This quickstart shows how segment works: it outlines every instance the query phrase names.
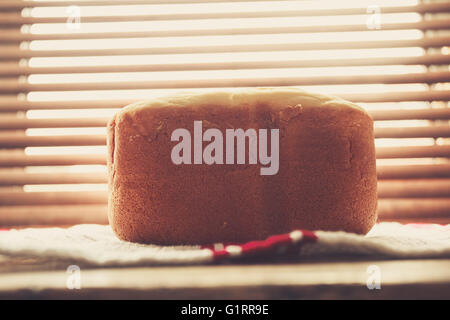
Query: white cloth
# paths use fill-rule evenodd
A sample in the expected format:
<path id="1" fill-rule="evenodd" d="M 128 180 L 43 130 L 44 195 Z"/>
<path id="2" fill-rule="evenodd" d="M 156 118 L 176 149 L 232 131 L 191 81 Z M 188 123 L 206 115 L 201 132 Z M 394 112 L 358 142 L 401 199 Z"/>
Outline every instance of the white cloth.
<path id="1" fill-rule="evenodd" d="M 174 246 L 176 247 L 137 244 L 122 241 L 116 238 L 109 226 L 87 224 L 74 226 L 66 229 L 60 228 L 32 228 L 16 230 L 0 231 L 0 254 L 5 258 L 31 258 L 43 261 L 69 261 L 96 266 L 127 266 L 169 264 L 188 264 L 213 262 L 217 258 L 213 249 L 196 246 Z M 407 225 L 386 222 L 377 224 L 366 236 L 337 232 L 318 231 L 314 232 L 317 238 L 316 242 L 307 242 L 299 247 L 297 257 L 314 256 L 358 255 L 391 258 L 435 258 L 450 257 L 450 225 L 419 224 Z M 283 255 L 283 250 L 278 250 L 275 254 L 274 250 L 263 253 L 268 259 L 275 255 L 279 257 Z M 229 260 L 238 259 L 246 254 L 233 255 Z"/>

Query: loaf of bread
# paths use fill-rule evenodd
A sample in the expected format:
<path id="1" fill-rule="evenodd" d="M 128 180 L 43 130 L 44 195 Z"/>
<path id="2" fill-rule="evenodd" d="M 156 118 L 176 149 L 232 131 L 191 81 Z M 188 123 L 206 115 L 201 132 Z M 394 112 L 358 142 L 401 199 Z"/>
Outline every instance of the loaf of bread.
<path id="1" fill-rule="evenodd" d="M 263 88 L 192 94 L 188 93 L 132 104 L 119 111 L 108 124 L 109 221 L 119 239 L 135 242 L 167 245 L 202 244 L 221 242 L 240 242 L 262 239 L 274 234 L 284 233 L 296 229 L 323 230 L 340 230 L 361 234 L 367 233 L 376 221 L 377 191 L 376 167 L 372 118 L 363 109 L 347 101 L 334 97 L 309 93 L 293 88 L 280 89 Z M 264 145 L 258 144 L 258 153 L 254 155 L 250 138 L 246 138 L 245 162 L 238 163 L 239 154 L 237 138 L 233 149 L 228 150 L 225 143 L 227 130 L 252 129 L 257 133 L 266 132 L 267 156 L 272 152 L 272 163 L 268 164 L 259 153 Z M 190 133 L 192 141 L 185 144 L 186 148 L 177 153 L 174 148 L 182 141 L 177 129 Z M 216 148 L 210 155 L 214 156 L 215 162 L 205 156 L 207 146 L 213 141 L 223 145 L 223 149 Z M 209 129 L 215 129 L 214 134 L 223 133 L 223 139 L 201 136 Z M 258 143 L 265 140 L 257 135 Z M 275 155 L 278 151 L 278 165 Z"/>

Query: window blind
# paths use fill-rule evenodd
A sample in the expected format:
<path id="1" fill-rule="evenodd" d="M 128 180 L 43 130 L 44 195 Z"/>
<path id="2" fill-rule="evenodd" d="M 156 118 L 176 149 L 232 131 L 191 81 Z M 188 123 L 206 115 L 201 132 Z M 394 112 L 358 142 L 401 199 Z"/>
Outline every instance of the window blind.
<path id="1" fill-rule="evenodd" d="M 450 219 L 450 127 L 449 90 L 450 2 L 409 0 L 281 1 L 198 0 L 34 1 L 5 0 L 0 2 L 0 225 L 68 225 L 76 223 L 106 223 L 107 190 L 105 160 L 105 124 L 118 109 L 129 103 L 182 90 L 212 90 L 216 88 L 265 86 L 298 86 L 310 91 L 334 94 L 357 103 L 368 110 L 375 121 L 375 126 L 380 220 L 448 223 Z"/>

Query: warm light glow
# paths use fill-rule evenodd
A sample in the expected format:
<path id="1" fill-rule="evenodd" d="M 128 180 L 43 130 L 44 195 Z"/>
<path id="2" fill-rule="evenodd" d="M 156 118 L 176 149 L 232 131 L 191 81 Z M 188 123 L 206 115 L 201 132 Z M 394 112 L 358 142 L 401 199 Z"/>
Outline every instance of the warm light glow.
<path id="1" fill-rule="evenodd" d="M 417 47 L 408 47 L 406 48 L 357 49 L 333 50 L 315 50 L 264 52 L 242 52 L 198 54 L 142 55 L 128 56 L 76 57 L 35 57 L 30 59 L 29 64 L 32 67 L 47 67 L 51 66 L 60 67 L 65 66 L 128 65 L 139 64 L 150 65 L 184 63 L 199 63 L 220 62 L 227 61 L 231 62 L 254 61 L 279 61 L 281 56 L 284 61 L 307 60 L 332 60 L 337 58 L 342 59 L 372 58 L 405 57 L 409 57 L 420 56 L 424 54 L 424 49 Z"/>
<path id="2" fill-rule="evenodd" d="M 107 184 L 47 184 L 49 185 L 43 184 L 38 185 L 24 185 L 24 192 L 68 192 L 89 191 L 107 191 Z"/>
<path id="3" fill-rule="evenodd" d="M 120 109 L 114 108 L 109 109 L 105 108 L 106 109 L 75 109 L 53 110 L 27 110 L 26 116 L 31 119 L 47 119 L 70 118 L 82 118 L 105 117 L 110 117 Z"/>
<path id="4" fill-rule="evenodd" d="M 93 127 L 87 128 L 37 128 L 27 129 L 26 134 L 30 136 L 51 136 L 72 135 L 97 135 L 106 134 L 106 128 L 104 127 L 99 128 Z"/>
<path id="5" fill-rule="evenodd" d="M 382 7 L 418 5 L 418 0 L 373 0 L 315 1 L 298 1 L 248 2 L 185 4 L 138 5 L 113 6 L 81 6 L 81 25 L 79 30 L 68 29 L 64 23 L 35 24 L 23 28 L 21 32 L 44 35 L 79 33 L 105 33 L 104 39 L 48 40 L 36 40 L 29 43 L 30 50 L 83 50 L 108 49 L 197 47 L 258 44 L 267 45 L 267 51 L 187 54 L 160 54 L 70 57 L 34 57 L 27 62 L 31 68 L 52 67 L 115 66 L 138 65 L 152 66 L 194 63 L 207 63 L 261 61 L 287 61 L 310 60 L 329 62 L 333 60 L 374 58 L 417 57 L 425 54 L 425 50 L 419 47 L 356 49 L 271 51 L 276 44 L 293 43 L 315 43 L 377 41 L 420 40 L 425 36 L 419 29 L 397 30 L 383 30 L 383 24 L 407 23 L 420 23 L 422 16 L 416 13 L 383 13 Z M 143 81 L 160 81 L 308 77 L 381 75 L 419 73 L 428 72 L 425 65 L 397 65 L 382 66 L 324 67 L 250 69 L 192 71 L 136 72 L 32 74 L 28 77 L 29 84 L 86 83 L 109 83 Z M 331 26 L 327 32 L 201 36 L 155 37 L 131 38 L 107 38 L 107 34 L 113 32 L 145 32 L 226 29 L 265 28 L 319 26 L 366 25 L 367 15 L 269 17 L 243 18 L 238 15 L 247 12 L 287 12 L 321 9 L 361 8 L 365 9 L 369 6 L 381 6 L 381 29 L 349 32 L 334 32 Z M 179 89 L 46 91 L 30 91 L 26 98 L 31 101 L 57 101 L 132 100 L 148 99 L 169 94 L 178 91 L 193 92 L 201 89 Z M 301 87 L 308 91 L 336 94 L 351 94 L 428 91 L 430 86 L 419 83 L 399 84 L 312 85 Z M 25 115 L 31 119 L 110 117 L 119 109 L 106 108 L 100 109 L 30 110 Z M 106 146 L 62 146 L 58 147 L 29 147 L 24 150 L 27 155 L 93 155 L 106 154 Z M 33 136 L 105 134 L 105 128 L 34 128 L 26 130 L 26 134 Z M 26 185 L 24 191 L 106 191 L 106 184 L 78 184 L 74 185 Z M 27 172 L 107 172 L 104 165 L 80 165 L 53 167 L 29 167 Z M 431 107 L 429 102 L 401 102 L 397 103 L 361 103 L 367 110 L 401 109 L 421 109 Z M 434 138 L 415 138 L 411 139 L 376 139 L 376 146 L 430 146 L 437 143 Z M 32 9 L 24 9 L 22 15 L 34 17 L 67 17 L 67 7 L 41 7 Z M 83 22 L 83 17 L 108 16 L 128 16 L 151 15 L 144 21 L 110 22 Z M 409 127 L 430 125 L 430 120 L 403 120 L 399 121 L 377 121 L 375 127 Z M 425 158 L 421 159 L 378 159 L 377 164 L 423 164 L 436 163 L 436 159 Z M 174 19 L 177 14 L 195 14 L 237 13 L 234 18 Z M 448 89 L 448 84 L 437 84 L 434 89 Z M 443 54 L 449 54 L 448 46 L 439 50 Z M 165 19 L 158 19 L 158 15 L 166 15 Z M 200 90 L 214 90 L 214 87 Z"/>
<path id="6" fill-rule="evenodd" d="M 406 66 L 393 66 L 375 66 L 353 67 L 313 68 L 266 69 L 225 70 L 203 71 L 185 71 L 163 72 L 138 72 L 77 74 L 36 75 L 32 75 L 28 78 L 30 83 L 68 83 L 75 82 L 79 83 L 100 81 L 105 82 L 139 81 L 170 80 L 190 80 L 213 79 L 248 79 L 250 74 L 252 78 L 263 78 L 278 77 L 282 78 L 303 77 L 332 76 L 344 75 L 395 74 L 402 74 L 426 72 L 426 67 L 414 65 Z"/>
<path id="7" fill-rule="evenodd" d="M 128 15 L 169 14 L 196 13 L 227 12 L 259 12 L 305 10 L 321 9 L 325 8 L 329 9 L 350 8 L 364 8 L 375 5 L 386 7 L 412 6 L 418 4 L 419 0 L 343 0 L 339 1 L 331 0 L 299 0 L 295 1 L 268 1 L 263 3 L 255 1 L 251 2 L 208 3 L 153 5 L 111 5 L 111 1 L 104 6 L 81 6 L 83 16 L 105 16 Z M 65 7 L 38 7 L 31 10 L 26 10 L 23 14 L 37 17 L 51 17 L 66 16 L 67 12 Z"/>
<path id="8" fill-rule="evenodd" d="M 141 90 L 125 90 L 77 91 L 58 91 L 32 92 L 28 94 L 29 101 L 49 101 L 72 100 L 88 100 L 92 101 L 99 100 L 121 99 L 130 100 L 144 100 L 167 95 L 176 92 L 198 92 L 200 89 L 172 89 L 158 90 L 145 89 Z M 323 85 L 303 86 L 300 88 L 313 92 L 335 94 L 333 95 L 367 92 L 376 93 L 395 92 L 400 91 L 411 92 L 424 91 L 428 90 L 427 85 L 420 83 L 415 84 L 370 84 L 364 85 L 360 84 L 354 85 Z M 73 117 L 79 117 L 79 110 L 74 110 Z M 200 91 L 209 91 L 216 90 L 215 88 L 205 88 Z M 55 112 L 52 109 L 49 114 Z"/>
<path id="9" fill-rule="evenodd" d="M 69 166 L 34 166 L 26 167 L 24 172 L 31 173 L 106 173 L 107 171 L 105 165 L 73 165 Z"/>
<path id="10" fill-rule="evenodd" d="M 82 48 L 93 50 L 95 49 L 130 48 L 151 48 L 166 47 L 170 48 L 181 47 L 211 46 L 228 45 L 252 45 L 261 44 L 274 45 L 288 43 L 306 43 L 364 41 L 375 41 L 408 40 L 419 39 L 423 37 L 422 31 L 416 30 L 379 30 L 375 32 L 373 31 L 337 32 L 315 33 L 289 34 L 282 34 L 242 35 L 218 36 L 175 37 L 134 38 L 124 39 L 120 38 L 114 39 L 61 40 L 40 40 L 32 41 L 30 45 L 30 49 L 35 50 L 76 50 Z"/>
<path id="11" fill-rule="evenodd" d="M 77 32 L 83 33 L 98 32 L 124 32 L 147 31 L 184 30 L 200 30 L 240 28 L 267 28 L 267 22 L 268 18 L 241 18 L 225 19 L 179 20 L 145 21 L 113 22 L 104 22 L 100 23 L 84 22 L 81 28 Z M 270 18 L 270 28 L 282 27 L 305 26 L 338 25 L 364 25 L 367 19 L 366 15 L 343 15 L 339 16 L 285 17 Z M 62 23 L 48 23 L 44 24 L 33 24 L 29 30 L 31 33 L 40 34 L 66 34 L 72 32 Z M 382 14 L 382 23 L 398 23 L 417 22 L 421 20 L 421 16 L 416 13 L 393 13 L 393 14 Z"/>
<path id="12" fill-rule="evenodd" d="M 56 155 L 60 154 L 62 155 L 85 154 L 106 154 L 106 146 L 65 146 L 61 147 L 29 147 L 25 148 L 25 155 Z"/>

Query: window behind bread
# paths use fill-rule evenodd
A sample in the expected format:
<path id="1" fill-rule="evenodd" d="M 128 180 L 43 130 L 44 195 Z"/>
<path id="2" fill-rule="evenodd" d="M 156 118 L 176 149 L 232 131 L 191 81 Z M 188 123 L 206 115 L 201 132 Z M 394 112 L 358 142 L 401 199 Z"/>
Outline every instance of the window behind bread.
<path id="1" fill-rule="evenodd" d="M 355 102 L 369 110 L 375 121 L 379 191 L 379 214 L 381 219 L 403 221 L 446 222 L 450 221 L 450 127 L 449 90 L 450 2 L 409 0 L 389 1 L 222 1 L 116 1 L 113 7 L 109 1 L 30 1 L 8 0 L 0 3 L 0 225 L 67 225 L 83 222 L 106 223 L 105 123 L 119 108 L 136 100 L 147 99 L 180 90 L 213 90 L 220 87 L 298 86 L 311 91 L 335 94 Z"/>

